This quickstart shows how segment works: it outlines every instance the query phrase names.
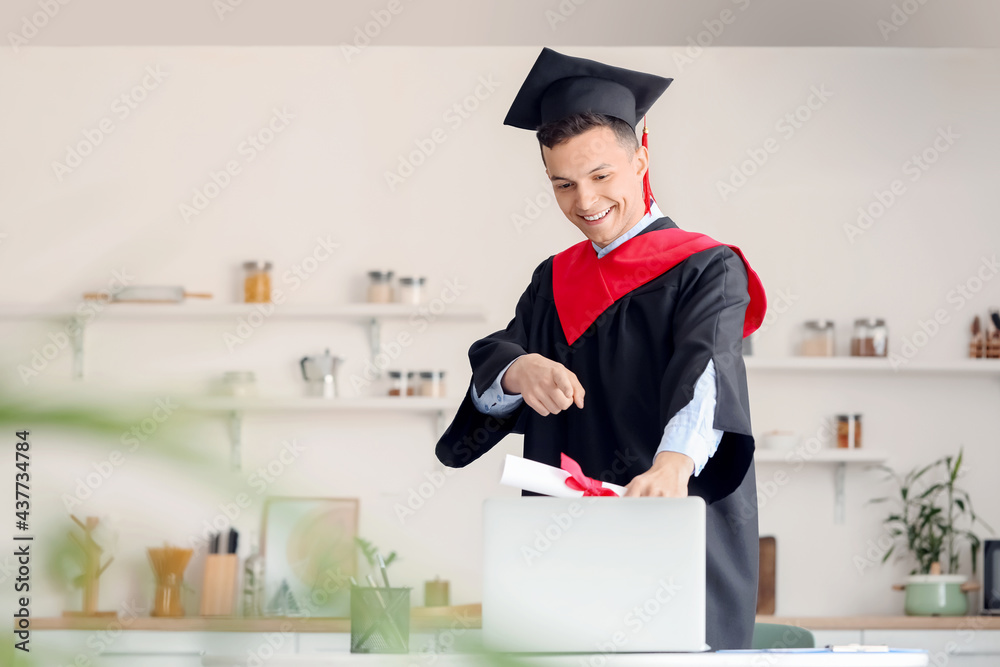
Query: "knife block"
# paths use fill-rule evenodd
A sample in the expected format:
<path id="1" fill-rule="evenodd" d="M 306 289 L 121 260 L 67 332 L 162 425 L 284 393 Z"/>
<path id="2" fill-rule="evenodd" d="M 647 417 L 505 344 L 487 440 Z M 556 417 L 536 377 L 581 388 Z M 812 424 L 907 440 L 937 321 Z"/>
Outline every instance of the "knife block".
<path id="1" fill-rule="evenodd" d="M 237 554 L 207 554 L 205 562 L 199 615 L 204 616 L 235 616 L 235 600 L 239 562 Z"/>

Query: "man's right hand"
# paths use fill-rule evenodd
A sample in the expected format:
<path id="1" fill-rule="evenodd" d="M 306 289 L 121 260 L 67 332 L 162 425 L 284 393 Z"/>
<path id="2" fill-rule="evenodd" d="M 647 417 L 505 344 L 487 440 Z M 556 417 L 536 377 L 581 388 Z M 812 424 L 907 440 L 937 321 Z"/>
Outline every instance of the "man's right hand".
<path id="1" fill-rule="evenodd" d="M 525 403 L 541 415 L 557 414 L 575 404 L 582 409 L 584 404 L 584 390 L 576 375 L 560 363 L 548 359 L 536 353 L 530 353 L 517 358 L 504 374 L 500 385 L 506 393 L 521 394 Z"/>

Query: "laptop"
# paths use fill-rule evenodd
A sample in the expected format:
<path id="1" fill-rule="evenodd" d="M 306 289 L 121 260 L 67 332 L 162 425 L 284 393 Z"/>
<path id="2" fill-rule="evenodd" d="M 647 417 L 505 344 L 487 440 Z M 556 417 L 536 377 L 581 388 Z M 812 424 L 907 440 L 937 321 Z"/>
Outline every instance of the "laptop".
<path id="1" fill-rule="evenodd" d="M 701 498 L 613 497 L 562 498 L 531 496 L 484 500 L 484 575 L 482 609 L 482 637 L 486 649 L 508 652 L 601 653 L 652 652 L 696 652 L 710 649 L 705 643 L 705 504 Z"/>

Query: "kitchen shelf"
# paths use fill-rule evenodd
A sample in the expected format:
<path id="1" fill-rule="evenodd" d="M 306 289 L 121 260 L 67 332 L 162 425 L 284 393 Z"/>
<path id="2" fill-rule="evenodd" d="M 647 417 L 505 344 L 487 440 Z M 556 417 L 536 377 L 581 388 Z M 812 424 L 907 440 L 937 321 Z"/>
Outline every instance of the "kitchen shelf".
<path id="1" fill-rule="evenodd" d="M 824 357 L 793 356 L 787 357 L 756 357 L 752 355 L 743 357 L 748 374 L 769 372 L 786 373 L 842 373 L 889 377 L 899 374 L 908 376 L 923 375 L 935 378 L 946 376 L 1000 378 L 1000 359 L 985 359 L 963 358 L 947 361 L 905 361 L 894 367 L 891 358 L 881 357 L 856 357 L 846 356 Z M 834 505 L 834 523 L 844 524 L 845 512 L 845 499 L 844 492 L 847 464 L 879 464 L 888 459 L 885 455 L 868 450 L 822 449 L 812 454 L 799 451 L 755 450 L 755 460 L 760 463 L 833 464 L 835 494 Z"/>
<path id="2" fill-rule="evenodd" d="M 896 369 L 892 366 L 889 358 L 873 357 L 775 357 L 771 358 L 751 356 L 744 357 L 745 366 L 749 370 L 793 372 L 810 372 L 815 371 L 894 374 L 899 373 L 914 374 L 943 374 L 1000 376 L 1000 359 L 961 359 L 944 362 L 926 362 L 912 361 L 900 364 Z"/>
<path id="3" fill-rule="evenodd" d="M 186 302 L 155 304 L 125 303 L 104 304 L 104 310 L 92 315 L 92 321 L 113 320 L 175 319 L 180 320 L 223 319 L 248 315 L 254 312 L 260 312 L 270 319 L 340 319 L 364 322 L 371 318 L 405 318 L 423 313 L 433 320 L 480 320 L 486 317 L 480 305 L 447 304 L 441 313 L 432 313 L 426 304 L 419 306 L 395 303 L 354 303 L 334 305 L 315 304 L 233 303 L 204 303 Z M 0 319 L 69 319 L 77 317 L 76 309 L 79 304 L 55 305 L 13 304 L 0 304 Z"/>
<path id="4" fill-rule="evenodd" d="M 823 448 L 811 454 L 800 447 L 787 450 L 755 448 L 754 460 L 759 463 L 818 464 L 834 464 L 834 523 L 843 525 L 845 517 L 845 486 L 846 468 L 848 464 L 859 464 L 874 465 L 881 464 L 888 460 L 888 456 L 875 450 L 860 449 Z"/>
<path id="5" fill-rule="evenodd" d="M 158 322 L 231 321 L 256 316 L 265 321 L 277 320 L 298 321 L 305 320 L 350 322 L 367 326 L 371 360 L 377 370 L 381 346 L 381 328 L 383 321 L 464 322 L 486 321 L 486 311 L 480 305 L 437 302 L 418 305 L 394 303 L 303 304 L 247 303 L 208 303 L 193 301 L 178 303 L 102 303 L 98 312 L 78 313 L 81 302 L 73 304 L 0 304 L 0 320 L 47 320 L 79 323 L 72 336 L 74 381 L 83 379 L 84 357 L 84 340 L 86 328 L 98 321 Z M 414 397 L 382 397 L 358 399 L 328 399 L 301 397 L 202 397 L 189 397 L 184 405 L 196 411 L 227 415 L 232 467 L 238 471 L 242 466 L 242 432 L 244 415 L 249 412 L 328 411 L 355 412 L 400 412 L 432 415 L 436 417 L 437 432 L 442 434 L 447 424 L 444 416 L 456 407 L 457 401 L 438 398 Z"/>
<path id="6" fill-rule="evenodd" d="M 40 617 L 31 619 L 31 630 L 72 630 L 95 631 L 106 630 L 113 625 L 115 629 L 138 631 L 209 632 L 251 632 L 350 633 L 350 617 L 338 617 L 305 618 L 297 617 L 205 617 L 191 616 L 171 618 L 167 617 L 137 617 L 118 620 L 114 618 L 72 616 L 68 617 Z M 472 628 L 481 628 L 481 605 L 477 603 L 444 607 L 410 607 L 411 630 L 422 631 L 453 628 L 457 619 L 463 619 L 462 623 Z"/>
<path id="7" fill-rule="evenodd" d="M 317 397 L 200 397 L 187 400 L 184 404 L 189 409 L 199 412 L 227 414 L 232 466 L 235 471 L 242 469 L 242 430 L 244 417 L 247 412 L 300 412 L 304 411 L 327 412 L 389 412 L 433 415 L 436 419 L 436 434 L 441 435 L 446 427 L 446 416 L 457 409 L 458 400 L 446 398 L 412 396 L 402 397 L 381 397 L 346 399 L 328 399 Z"/>
<path id="8" fill-rule="evenodd" d="M 778 462 L 815 464 L 822 463 L 830 463 L 845 464 L 849 463 L 868 464 L 875 464 L 882 463 L 888 459 L 887 455 L 880 452 L 862 449 L 823 448 L 811 454 L 798 448 L 789 450 L 769 449 L 757 448 L 755 452 L 755 460 L 762 462 Z"/>
<path id="9" fill-rule="evenodd" d="M 0 320 L 61 320 L 78 323 L 73 335 L 73 378 L 83 378 L 85 329 L 96 321 L 186 321 L 238 319 L 256 315 L 266 320 L 338 320 L 363 324 L 368 327 L 370 354 L 373 365 L 381 350 L 381 328 L 383 320 L 401 320 L 421 318 L 427 322 L 440 321 L 486 321 L 485 309 L 475 304 L 447 304 L 441 301 L 440 313 L 435 313 L 432 304 L 415 305 L 394 303 L 385 304 L 367 303 L 356 303 L 333 305 L 315 304 L 235 303 L 200 303 L 194 302 L 151 304 L 129 303 L 103 303 L 99 312 L 88 312 L 86 317 L 78 313 L 77 308 L 86 301 L 75 304 L 38 305 L 34 304 L 0 304 Z"/>
<path id="10" fill-rule="evenodd" d="M 417 396 L 399 397 L 383 397 L 344 399 L 328 399 L 315 397 L 227 397 L 221 396 L 196 399 L 188 404 L 190 408 L 200 411 L 213 412 L 237 410 L 245 412 L 286 411 L 382 411 L 434 413 L 457 408 L 458 403 L 455 399 Z"/>

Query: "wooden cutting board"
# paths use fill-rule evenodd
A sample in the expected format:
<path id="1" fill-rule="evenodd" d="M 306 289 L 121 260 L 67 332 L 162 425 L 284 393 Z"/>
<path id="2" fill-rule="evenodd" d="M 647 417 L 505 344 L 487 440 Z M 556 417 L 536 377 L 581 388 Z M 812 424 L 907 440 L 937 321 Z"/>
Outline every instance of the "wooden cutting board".
<path id="1" fill-rule="evenodd" d="M 756 613 L 762 615 L 775 615 L 776 569 L 776 538 L 768 536 L 759 538 L 759 573 L 758 592 Z"/>

